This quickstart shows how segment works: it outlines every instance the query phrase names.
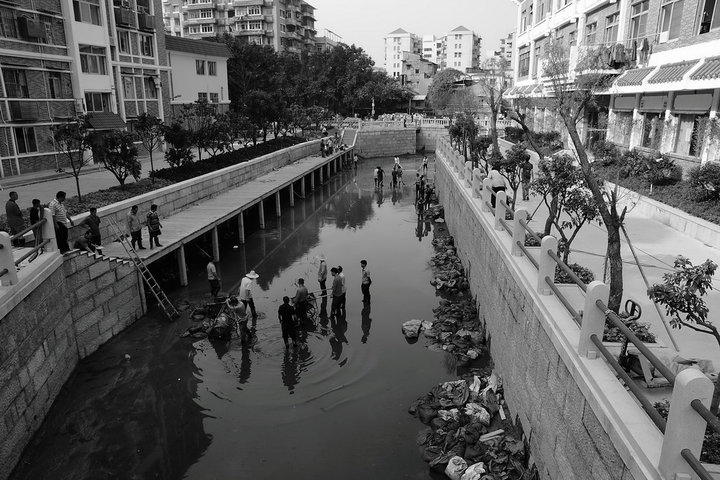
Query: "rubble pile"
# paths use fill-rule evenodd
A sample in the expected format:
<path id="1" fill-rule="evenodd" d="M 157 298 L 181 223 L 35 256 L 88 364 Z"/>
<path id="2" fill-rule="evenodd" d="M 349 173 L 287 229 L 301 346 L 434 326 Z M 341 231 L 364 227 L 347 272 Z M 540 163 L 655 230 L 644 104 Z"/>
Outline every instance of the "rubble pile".
<path id="1" fill-rule="evenodd" d="M 534 478 L 535 473 L 526 469 L 526 449 L 522 440 L 518 439 L 511 422 L 506 419 L 501 378 L 493 372 L 490 376 L 484 376 L 477 370 L 459 380 L 447 382 L 438 385 L 411 405 L 408 411 L 429 426 L 417 435 L 417 444 L 423 458 L 435 472 L 443 472 L 452 480 L 479 480 L 526 479 Z"/>
<path id="2" fill-rule="evenodd" d="M 469 284 L 464 269 L 458 256 L 457 256 L 453 236 L 436 237 L 433 241 L 436 252 L 430 260 L 435 276 L 430 283 L 437 289 L 452 295 L 469 290 Z"/>

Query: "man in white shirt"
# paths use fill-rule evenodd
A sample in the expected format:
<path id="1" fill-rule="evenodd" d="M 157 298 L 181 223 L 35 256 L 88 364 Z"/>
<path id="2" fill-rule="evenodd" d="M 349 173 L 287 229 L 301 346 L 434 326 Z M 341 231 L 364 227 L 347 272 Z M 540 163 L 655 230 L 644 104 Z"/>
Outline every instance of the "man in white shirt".
<path id="1" fill-rule="evenodd" d="M 209 284 L 210 284 L 211 296 L 213 298 L 217 297 L 220 290 L 220 278 L 217 273 L 215 265 L 211 258 L 206 267 Z"/>
<path id="2" fill-rule="evenodd" d="M 346 309 L 346 295 L 347 289 L 346 284 L 346 280 L 345 276 L 343 272 L 342 266 L 337 266 L 338 274 L 339 279 L 340 277 L 342 288 L 342 293 L 339 308 L 344 314 Z"/>
<path id="3" fill-rule="evenodd" d="M 371 279 L 369 270 L 367 267 L 367 260 L 361 260 L 362 276 L 361 285 L 361 289 L 363 296 L 363 302 L 370 302 L 370 291 Z"/>
<path id="4" fill-rule="evenodd" d="M 239 288 L 238 297 L 246 308 L 249 306 L 253 320 L 257 320 L 257 315 L 254 302 L 252 295 L 252 286 L 254 282 L 259 276 L 254 270 L 251 270 L 242 280 Z"/>
<path id="5" fill-rule="evenodd" d="M 56 241 L 61 254 L 70 250 L 68 242 L 68 231 L 69 225 L 75 225 L 68 215 L 64 203 L 66 198 L 66 194 L 64 191 L 60 191 L 56 194 L 56 198 L 51 201 L 49 205 L 56 234 Z"/>
<path id="6" fill-rule="evenodd" d="M 496 196 L 497 192 L 504 191 L 506 190 L 506 181 L 505 177 L 501 174 L 497 166 L 493 166 L 489 176 L 491 182 L 491 186 L 493 193 L 491 200 L 491 204 L 493 208 L 495 208 L 496 202 Z"/>

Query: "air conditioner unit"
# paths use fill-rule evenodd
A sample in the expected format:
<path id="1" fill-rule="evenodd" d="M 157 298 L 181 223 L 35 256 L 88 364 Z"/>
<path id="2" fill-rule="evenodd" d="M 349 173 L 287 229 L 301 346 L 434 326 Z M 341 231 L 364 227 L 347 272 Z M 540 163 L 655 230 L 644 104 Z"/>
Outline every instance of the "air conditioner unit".
<path id="1" fill-rule="evenodd" d="M 17 18 L 18 25 L 18 29 L 20 36 L 27 39 L 30 38 L 45 38 L 45 31 L 40 22 L 32 18 L 22 16 Z"/>
<path id="2" fill-rule="evenodd" d="M 660 42 L 658 43 L 664 43 L 668 41 L 669 41 L 669 31 L 664 31 L 666 32 L 660 32 L 658 41 Z"/>

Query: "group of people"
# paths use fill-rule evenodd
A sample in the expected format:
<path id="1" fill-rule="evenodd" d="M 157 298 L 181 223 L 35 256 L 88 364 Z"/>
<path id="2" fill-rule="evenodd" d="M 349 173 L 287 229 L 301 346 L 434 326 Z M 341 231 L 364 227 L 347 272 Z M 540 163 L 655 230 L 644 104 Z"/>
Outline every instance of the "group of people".
<path id="1" fill-rule="evenodd" d="M 335 138 L 331 137 L 322 138 L 320 144 L 320 152 L 322 157 L 326 157 L 331 155 L 336 152 L 345 150 L 347 147 L 347 145 L 341 143 L 341 142 L 336 132 Z"/>
<path id="2" fill-rule="evenodd" d="M 137 205 L 132 206 L 126 217 L 126 224 L 131 240 L 131 245 L 133 249 L 137 248 L 141 250 L 145 249 L 142 239 L 142 233 L 143 225 L 147 225 L 149 238 L 149 246 L 151 250 L 155 246 L 162 247 L 158 238 L 162 233 L 162 225 L 160 221 L 160 217 L 158 211 L 158 205 L 152 204 L 150 210 L 145 217 L 145 221 L 141 221 L 139 214 L 139 209 Z"/>

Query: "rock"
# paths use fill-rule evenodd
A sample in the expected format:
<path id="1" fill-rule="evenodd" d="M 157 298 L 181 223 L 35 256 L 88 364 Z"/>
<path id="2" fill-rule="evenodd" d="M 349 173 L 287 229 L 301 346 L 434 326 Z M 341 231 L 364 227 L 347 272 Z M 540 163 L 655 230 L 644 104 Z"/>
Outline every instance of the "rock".
<path id="1" fill-rule="evenodd" d="M 422 321 L 422 329 L 423 331 L 427 331 L 431 330 L 433 326 L 433 322 L 429 321 Z"/>
<path id="2" fill-rule="evenodd" d="M 413 319 L 403 323 L 402 328 L 403 333 L 406 338 L 418 338 L 420 330 L 422 325 L 422 321 L 417 319 Z"/>

